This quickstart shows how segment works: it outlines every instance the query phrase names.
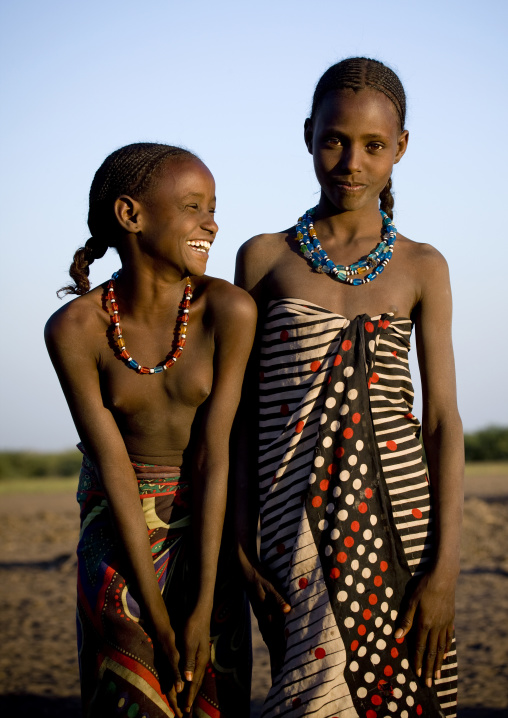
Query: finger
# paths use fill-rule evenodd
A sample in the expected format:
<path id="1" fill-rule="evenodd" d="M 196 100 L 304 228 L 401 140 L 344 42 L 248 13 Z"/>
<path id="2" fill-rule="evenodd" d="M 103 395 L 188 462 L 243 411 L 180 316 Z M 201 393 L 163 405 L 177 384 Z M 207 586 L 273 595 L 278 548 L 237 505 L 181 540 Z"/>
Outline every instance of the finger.
<path id="1" fill-rule="evenodd" d="M 454 626 L 452 626 L 447 629 L 446 645 L 444 659 L 446 659 L 452 648 L 453 642 L 455 635 L 454 630 Z"/>
<path id="2" fill-rule="evenodd" d="M 436 660 L 438 655 L 438 643 L 439 633 L 435 631 L 431 631 L 428 635 L 427 645 L 427 649 L 424 655 L 424 667 L 423 671 L 424 675 L 424 680 L 428 688 L 432 687 L 434 671 L 435 671 Z"/>
<path id="3" fill-rule="evenodd" d="M 398 627 L 394 635 L 395 639 L 401 638 L 407 635 L 411 628 L 413 624 L 414 617 L 417 606 L 417 603 L 409 602 L 407 609 L 403 613 L 398 615 L 397 621 Z"/>
<path id="4" fill-rule="evenodd" d="M 278 611 L 284 614 L 288 613 L 291 609 L 291 606 L 286 598 L 269 582 L 265 582 L 264 587 L 266 596 L 265 601 L 271 604 L 275 603 Z"/>
<path id="5" fill-rule="evenodd" d="M 174 686 L 166 695 L 170 708 L 173 712 L 176 718 L 183 718 L 183 714 L 181 710 L 178 705 L 177 699 L 177 695 Z"/>
<path id="6" fill-rule="evenodd" d="M 445 654 L 446 647 L 447 643 L 447 634 L 446 630 L 440 632 L 437 645 L 437 654 L 435 664 L 435 671 L 434 676 L 437 680 L 441 678 L 441 670 Z"/>
<path id="7" fill-rule="evenodd" d="M 414 666 L 416 674 L 419 678 L 422 676 L 423 659 L 427 649 L 428 631 L 423 626 L 419 626 L 415 638 L 413 656 L 414 654 Z"/>
<path id="8" fill-rule="evenodd" d="M 198 652 L 192 681 L 188 685 L 188 689 L 187 698 L 185 704 L 185 711 L 189 713 L 191 708 L 202 683 L 205 671 L 207 665 L 212 673 L 213 667 L 209 660 L 210 656 L 210 650 Z"/>

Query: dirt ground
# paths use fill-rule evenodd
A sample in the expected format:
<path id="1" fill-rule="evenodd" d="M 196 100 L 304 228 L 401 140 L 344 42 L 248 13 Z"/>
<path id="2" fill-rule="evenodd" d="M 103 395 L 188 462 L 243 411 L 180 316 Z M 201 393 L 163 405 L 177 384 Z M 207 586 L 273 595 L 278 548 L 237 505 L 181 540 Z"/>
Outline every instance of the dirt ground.
<path id="1" fill-rule="evenodd" d="M 0 500 L 0 715 L 11 718 L 45 717 L 58 718 L 80 718 L 78 673 L 75 643 L 74 605 L 75 601 L 75 571 L 74 552 L 77 536 L 78 513 L 72 491 L 44 494 L 3 494 Z M 508 475 L 477 476 L 467 478 L 462 570 L 458 588 L 456 628 L 460 663 L 460 718 L 500 718 L 508 714 Z M 252 718 L 258 718 L 269 683 L 269 666 L 266 651 L 258 633 L 254 631 L 254 666 L 252 700 Z"/>

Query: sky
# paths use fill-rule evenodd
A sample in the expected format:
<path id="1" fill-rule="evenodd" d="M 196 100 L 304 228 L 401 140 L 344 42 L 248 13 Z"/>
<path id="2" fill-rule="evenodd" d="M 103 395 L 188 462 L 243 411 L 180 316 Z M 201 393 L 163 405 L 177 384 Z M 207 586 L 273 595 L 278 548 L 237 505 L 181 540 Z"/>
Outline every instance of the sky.
<path id="1" fill-rule="evenodd" d="M 0 5 L 0 98 L 0 180 L 1 200 L 0 311 L 3 365 L 0 377 L 0 449 L 60 450 L 72 446 L 78 438 L 44 345 L 43 328 L 48 317 L 62 304 L 54 292 L 68 281 L 67 271 L 74 251 L 89 237 L 86 224 L 88 192 L 95 171 L 112 150 L 134 141 L 156 141 L 185 146 L 199 154 L 216 178 L 218 235 L 208 265 L 208 273 L 232 281 L 236 251 L 250 235 L 284 229 L 318 201 L 318 186 L 303 139 L 303 123 L 308 114 L 314 86 L 326 67 L 347 56 L 361 55 L 381 59 L 399 73 L 408 97 L 409 151 L 394 171 L 395 224 L 405 236 L 435 245 L 449 261 L 454 302 L 454 336 L 460 413 L 468 432 L 492 424 L 508 425 L 506 224 L 508 147 L 506 135 L 508 56 L 508 4 L 503 0 L 425 0 L 359 0 L 355 3 L 325 0 L 258 0 L 254 3 L 152 0 L 89 0 L 85 3 L 50 0 L 4 0 Z M 107 279 L 120 264 L 112 249 L 90 269 L 93 286 Z M 413 351 L 412 370 L 417 393 L 416 412 L 421 415 L 416 357 Z"/>

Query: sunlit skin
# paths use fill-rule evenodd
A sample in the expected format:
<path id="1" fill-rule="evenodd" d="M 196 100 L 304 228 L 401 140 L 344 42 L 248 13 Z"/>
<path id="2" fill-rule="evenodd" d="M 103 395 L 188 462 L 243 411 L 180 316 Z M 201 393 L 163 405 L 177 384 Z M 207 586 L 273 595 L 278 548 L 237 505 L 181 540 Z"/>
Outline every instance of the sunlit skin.
<path id="1" fill-rule="evenodd" d="M 226 282 L 204 275 L 208 254 L 218 229 L 215 219 L 215 183 L 209 169 L 195 157 L 168 161 L 164 172 L 143 200 L 121 195 L 114 204 L 119 238 L 117 244 L 123 270 L 115 285 L 124 338 L 130 354 L 143 365 L 154 367 L 170 352 L 174 329 L 187 278 L 190 274 L 193 290 L 186 347 L 178 362 L 168 371 L 152 376 L 139 376 L 116 358 L 106 333 L 111 320 L 103 305 L 104 284 L 65 305 L 49 319 L 46 329 L 46 342 L 80 436 L 99 473 L 117 532 L 135 577 L 153 635 L 174 677 L 167 700 L 177 716 L 189 715 L 209 657 L 209 625 L 227 489 L 229 433 L 240 396 L 242 377 L 253 340 L 256 315 L 254 301 L 244 292 Z M 187 467 L 192 483 L 193 537 L 198 588 L 197 602 L 188 619 L 169 617 L 157 583 L 137 483 L 130 460 L 181 467 L 183 451 L 191 446 L 192 465 Z"/>
<path id="2" fill-rule="evenodd" d="M 260 329 L 270 299 L 299 298 L 351 319 L 364 314 L 371 316 L 386 313 L 413 319 L 423 392 L 423 434 L 435 511 L 437 544 L 434 563 L 424 577 L 416 581 L 408 609 L 400 612 L 397 637 L 412 632 L 415 644 L 413 660 L 417 674 L 430 686 L 434 677 L 439 679 L 443 658 L 452 643 L 455 585 L 459 570 L 460 531 L 462 512 L 463 445 L 461 421 L 457 411 L 455 374 L 451 335 L 451 294 L 447 264 L 441 254 L 430 245 L 416 243 L 398 234 L 392 259 L 382 274 L 369 284 L 354 287 L 333 281 L 329 276 L 313 272 L 295 243 L 295 226 L 280 233 L 258 235 L 245 243 L 238 254 L 236 283 L 250 292 L 258 306 Z M 332 91 L 323 96 L 313 119 L 306 120 L 304 136 L 321 189 L 314 225 L 322 247 L 335 263 L 350 264 L 369 253 L 380 241 L 382 224 L 379 212 L 379 194 L 408 147 L 408 131 L 401 129 L 394 105 L 382 92 L 369 89 Z M 238 497 L 249 496 L 248 503 L 239 501 L 238 516 L 239 552 L 254 608 L 261 626 L 272 626 L 265 632 L 272 660 L 272 673 L 277 673 L 284 650 L 282 613 L 290 611 L 289 604 L 259 561 L 254 539 L 258 513 L 255 466 L 254 460 L 240 472 Z M 247 383 L 250 403 L 255 401 L 255 361 Z M 245 452 L 255 450 L 247 443 Z"/>

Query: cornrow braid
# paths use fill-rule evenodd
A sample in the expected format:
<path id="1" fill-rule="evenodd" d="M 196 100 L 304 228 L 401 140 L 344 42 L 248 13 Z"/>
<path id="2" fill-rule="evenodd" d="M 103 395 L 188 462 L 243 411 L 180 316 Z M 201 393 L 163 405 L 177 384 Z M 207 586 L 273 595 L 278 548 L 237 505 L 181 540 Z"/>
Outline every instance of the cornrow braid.
<path id="1" fill-rule="evenodd" d="M 328 68 L 317 83 L 312 102 L 311 119 L 313 119 L 320 103 L 328 92 L 346 89 L 350 89 L 356 92 L 365 89 L 373 89 L 383 93 L 392 103 L 396 111 L 399 122 L 400 131 L 404 130 L 406 117 L 406 96 L 401 82 L 395 72 L 378 60 L 361 57 L 355 57 L 343 60 Z M 387 184 L 380 194 L 380 207 L 393 219 L 393 213 L 394 199 L 391 193 L 392 182 L 391 177 Z"/>
<path id="2" fill-rule="evenodd" d="M 135 143 L 120 148 L 109 155 L 95 174 L 90 190 L 89 199 L 88 225 L 92 235 L 85 245 L 76 251 L 69 272 L 74 284 L 63 287 L 56 293 L 60 297 L 69 294 L 83 295 L 90 290 L 89 267 L 95 260 L 102 258 L 109 247 L 115 247 L 118 234 L 118 226 L 114 211 L 114 202 L 124 193 L 135 199 L 140 199 L 147 194 L 160 174 L 166 159 L 180 157 L 197 157 L 192 152 L 179 147 L 156 143 Z"/>

